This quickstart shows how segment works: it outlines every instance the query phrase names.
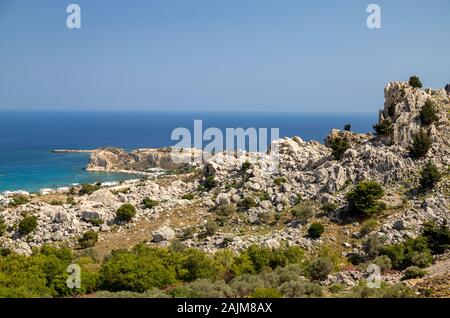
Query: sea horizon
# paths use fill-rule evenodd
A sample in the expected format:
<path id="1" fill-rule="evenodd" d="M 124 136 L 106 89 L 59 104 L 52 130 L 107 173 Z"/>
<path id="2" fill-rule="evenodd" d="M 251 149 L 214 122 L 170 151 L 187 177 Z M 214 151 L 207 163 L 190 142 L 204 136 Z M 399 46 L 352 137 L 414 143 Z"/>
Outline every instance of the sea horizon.
<path id="1" fill-rule="evenodd" d="M 129 151 L 140 148 L 158 148 L 172 146 L 177 142 L 171 140 L 171 131 L 178 127 L 185 127 L 192 131 L 194 120 L 199 119 L 203 120 L 203 128 L 216 127 L 224 131 L 225 128 L 280 128 L 280 138 L 298 136 L 307 141 L 314 140 L 322 142 L 331 129 L 336 128 L 342 129 L 345 124 L 350 123 L 353 131 L 363 133 L 369 132 L 379 116 L 375 113 L 348 113 L 276 112 L 254 112 L 248 111 L 236 112 L 230 111 L 218 112 L 138 111 L 92 111 L 48 110 L 44 111 L 2 110 L 0 114 L 0 186 L 0 192 L 22 190 L 32 192 L 36 192 L 44 188 L 55 188 L 68 186 L 75 183 L 89 183 L 118 181 L 136 178 L 135 175 L 119 173 L 91 173 L 84 170 L 89 160 L 89 153 L 53 154 L 52 149 L 94 149 L 102 147 L 118 147 Z"/>

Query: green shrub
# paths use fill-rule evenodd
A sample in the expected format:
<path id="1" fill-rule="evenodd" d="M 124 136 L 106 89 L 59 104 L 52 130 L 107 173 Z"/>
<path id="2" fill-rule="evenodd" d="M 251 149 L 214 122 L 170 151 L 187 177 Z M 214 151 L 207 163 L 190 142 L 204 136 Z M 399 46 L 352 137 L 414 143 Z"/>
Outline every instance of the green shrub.
<path id="1" fill-rule="evenodd" d="M 276 186 L 281 186 L 282 184 L 287 182 L 286 178 L 282 177 L 276 177 L 273 182 Z"/>
<path id="2" fill-rule="evenodd" d="M 282 295 L 277 289 L 273 288 L 256 288 L 250 296 L 252 298 L 282 298 Z"/>
<path id="3" fill-rule="evenodd" d="M 19 226 L 19 231 L 23 234 L 25 235 L 30 233 L 34 231 L 37 228 L 38 224 L 37 217 L 35 216 L 26 216 L 20 221 Z"/>
<path id="4" fill-rule="evenodd" d="M 415 265 L 419 265 L 425 267 L 429 265 L 432 259 L 426 238 L 422 236 L 420 236 L 414 239 L 409 239 L 402 243 L 385 246 L 381 249 L 381 254 L 388 256 L 391 260 L 393 269 L 402 270 L 410 266 Z M 413 264 L 413 260 L 417 262 L 416 264 Z"/>
<path id="5" fill-rule="evenodd" d="M 432 100 L 428 99 L 425 103 L 420 112 L 420 119 L 422 124 L 425 125 L 429 125 L 438 120 L 438 111 L 435 104 L 434 104 Z"/>
<path id="6" fill-rule="evenodd" d="M 241 172 L 245 174 L 247 171 L 248 170 L 250 169 L 252 165 L 251 164 L 249 161 L 245 161 L 242 165 L 241 168 Z"/>
<path id="7" fill-rule="evenodd" d="M 230 298 L 234 296 L 233 289 L 222 281 L 216 281 L 214 282 L 209 279 L 199 279 L 195 281 L 187 284 L 183 287 L 185 290 L 183 291 L 184 295 L 182 296 L 189 298 Z M 175 291 L 175 296 L 177 293 Z"/>
<path id="8" fill-rule="evenodd" d="M 340 137 L 335 137 L 330 140 L 329 145 L 332 150 L 333 158 L 336 160 L 341 160 L 346 150 L 350 148 L 350 143 L 349 145 L 348 141 Z"/>
<path id="9" fill-rule="evenodd" d="M 351 131 L 352 126 L 350 125 L 352 124 L 345 124 L 344 126 L 344 130 L 347 131 Z"/>
<path id="10" fill-rule="evenodd" d="M 364 240 L 364 241 L 362 245 L 363 249 L 369 257 L 373 258 L 379 255 L 380 254 L 383 247 L 383 244 L 380 238 L 376 236 L 371 236 Z"/>
<path id="11" fill-rule="evenodd" d="M 430 222 L 425 224 L 422 231 L 422 235 L 426 241 L 429 248 L 433 254 L 440 254 L 444 253 L 448 249 L 450 249 L 450 230 L 445 223 L 439 226 L 436 222 Z"/>
<path id="12" fill-rule="evenodd" d="M 390 136 L 394 133 L 394 129 L 392 121 L 389 119 L 387 119 L 377 124 L 373 125 L 373 127 L 375 131 L 376 136 Z"/>
<path id="13" fill-rule="evenodd" d="M 278 288 L 284 297 L 291 298 L 319 297 L 323 295 L 321 286 L 317 284 L 310 282 L 306 280 L 290 280 L 292 281 L 287 281 L 282 284 Z"/>
<path id="14" fill-rule="evenodd" d="M 427 273 L 426 271 L 416 266 L 412 266 L 410 267 L 409 267 L 405 270 L 404 275 L 402 278 L 402 280 L 414 279 L 415 278 L 420 278 L 426 275 Z"/>
<path id="15" fill-rule="evenodd" d="M 95 232 L 91 230 L 87 230 L 78 240 L 78 242 L 81 248 L 84 248 L 82 249 L 93 247 L 98 241 L 98 233 Z"/>
<path id="16" fill-rule="evenodd" d="M 329 202 L 325 202 L 322 206 L 321 208 L 323 212 L 329 213 L 338 209 L 339 207 L 339 205 L 335 203 Z"/>
<path id="17" fill-rule="evenodd" d="M 218 225 L 215 221 L 211 220 L 208 220 L 205 225 L 205 233 L 207 236 L 211 236 L 215 234 L 216 233 L 218 229 Z"/>
<path id="18" fill-rule="evenodd" d="M 421 171 L 420 175 L 420 179 L 419 183 L 423 189 L 429 189 L 434 187 L 440 180 L 442 176 L 442 175 L 434 163 L 430 160 L 426 164 Z"/>
<path id="19" fill-rule="evenodd" d="M 379 266 L 381 273 L 383 273 L 386 271 L 391 269 L 392 267 L 392 263 L 390 258 L 385 255 L 384 255 L 376 257 L 373 261 L 372 259 L 371 263 L 372 263 Z"/>
<path id="20" fill-rule="evenodd" d="M 421 158 L 425 156 L 431 148 L 432 144 L 432 140 L 431 139 L 426 132 L 422 129 L 421 129 L 416 133 L 413 138 L 413 142 L 410 148 L 410 153 L 412 157 L 417 158 Z"/>
<path id="21" fill-rule="evenodd" d="M 230 285 L 236 293 L 238 297 L 247 297 L 251 294 L 257 289 L 266 287 L 267 285 L 265 281 L 258 275 L 243 274 L 234 278 L 230 283 Z"/>
<path id="22" fill-rule="evenodd" d="M 4 235 L 6 233 L 7 229 L 7 225 L 3 217 L 0 216 L 0 237 Z"/>
<path id="23" fill-rule="evenodd" d="M 378 225 L 378 222 L 374 219 L 368 219 L 370 220 L 366 220 L 361 226 L 360 232 L 362 235 L 366 235 L 375 230 Z"/>
<path id="24" fill-rule="evenodd" d="M 393 104 L 389 105 L 387 110 L 388 114 L 389 117 L 393 117 L 395 114 L 396 109 L 396 105 L 392 103 Z"/>
<path id="25" fill-rule="evenodd" d="M 183 229 L 181 237 L 182 240 L 186 240 L 191 239 L 193 238 L 196 231 L 196 228 L 194 226 L 190 226 Z"/>
<path id="26" fill-rule="evenodd" d="M 14 195 L 10 203 L 9 204 L 10 206 L 15 207 L 28 203 L 29 201 L 28 197 L 27 197 L 23 195 Z"/>
<path id="27" fill-rule="evenodd" d="M 89 184 L 82 184 L 81 188 L 79 191 L 79 195 L 90 195 L 96 191 L 100 189 L 100 185 L 96 184 L 95 185 Z"/>
<path id="28" fill-rule="evenodd" d="M 224 204 L 226 205 L 221 205 L 216 208 L 216 212 L 218 215 L 228 217 L 234 215 L 236 211 L 236 207 L 234 205 L 228 204 Z"/>
<path id="29" fill-rule="evenodd" d="M 136 210 L 134 206 L 132 204 L 126 203 L 127 204 L 123 204 L 118 210 L 117 209 L 116 216 L 119 221 L 123 221 L 127 222 L 131 221 L 136 214 Z"/>
<path id="30" fill-rule="evenodd" d="M 250 209 L 251 208 L 256 207 L 257 205 L 256 201 L 251 197 L 246 197 L 244 198 L 238 202 L 238 207 L 245 211 Z"/>
<path id="31" fill-rule="evenodd" d="M 417 266 L 421 268 L 424 268 L 430 265 L 431 264 L 433 259 L 431 253 L 427 251 L 419 253 L 414 253 L 412 257 L 411 258 L 411 264 L 415 266 Z"/>
<path id="32" fill-rule="evenodd" d="M 409 79 L 409 85 L 413 87 L 414 88 L 422 88 L 422 84 L 420 80 L 417 76 L 411 76 Z"/>
<path id="33" fill-rule="evenodd" d="M 178 271 L 178 277 L 184 281 L 192 282 L 198 279 L 209 279 L 214 280 L 218 273 L 217 267 L 211 258 L 204 252 L 200 250 L 196 249 L 186 249 L 182 254 Z"/>
<path id="34" fill-rule="evenodd" d="M 153 288 L 163 288 L 176 282 L 176 269 L 171 255 L 167 250 L 163 249 L 150 248 L 142 245 L 138 245 L 130 251 L 120 250 L 112 252 L 110 257 L 102 264 L 99 274 L 99 287 L 104 290 L 116 292 L 117 291 L 132 291 L 141 293 Z"/>
<path id="35" fill-rule="evenodd" d="M 323 280 L 327 278 L 329 274 L 331 274 L 334 268 L 334 265 L 332 260 L 326 257 L 319 257 L 312 261 L 310 265 L 309 272 L 310 277 L 314 280 Z"/>
<path id="36" fill-rule="evenodd" d="M 358 183 L 354 189 L 346 194 L 346 198 L 349 206 L 350 211 L 356 216 L 361 217 L 365 217 L 375 215 L 383 211 L 385 207 L 384 203 L 378 201 L 384 196 L 384 192 L 382 187 L 379 183 L 372 181 L 364 181 L 359 183 Z"/>
<path id="37" fill-rule="evenodd" d="M 181 198 L 187 200 L 193 200 L 195 198 L 195 194 L 191 192 L 189 193 L 184 194 Z"/>
<path id="38" fill-rule="evenodd" d="M 142 201 L 142 203 L 146 209 L 152 209 L 154 207 L 159 205 L 159 202 L 155 200 L 148 198 L 150 197 L 145 197 Z"/>
<path id="39" fill-rule="evenodd" d="M 89 223 L 93 224 L 92 225 L 97 227 L 103 224 L 105 222 L 102 219 L 98 218 L 93 218 L 89 220 Z"/>
<path id="40" fill-rule="evenodd" d="M 321 237 L 325 230 L 324 226 L 320 223 L 314 223 L 309 227 L 308 232 L 309 237 L 313 239 L 317 239 Z"/>
<path id="41" fill-rule="evenodd" d="M 314 216 L 314 210 L 311 206 L 304 204 L 298 204 L 292 208 L 292 214 L 295 220 L 305 224 Z"/>
<path id="42" fill-rule="evenodd" d="M 203 183 L 204 188 L 208 191 L 216 187 L 217 186 L 217 182 L 214 177 L 215 176 L 207 176 Z"/>

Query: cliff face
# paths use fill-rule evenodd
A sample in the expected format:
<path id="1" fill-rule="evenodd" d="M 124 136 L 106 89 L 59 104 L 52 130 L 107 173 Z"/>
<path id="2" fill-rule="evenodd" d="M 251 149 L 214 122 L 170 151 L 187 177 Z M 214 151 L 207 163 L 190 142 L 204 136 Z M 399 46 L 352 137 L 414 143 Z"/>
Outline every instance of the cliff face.
<path id="1" fill-rule="evenodd" d="M 179 151 L 176 156 L 172 155 L 170 149 L 138 149 L 131 152 L 126 152 L 125 150 L 116 148 L 103 148 L 101 149 L 95 150 L 91 153 L 90 160 L 86 169 L 88 171 L 119 171 L 123 170 L 132 171 L 142 171 L 144 172 L 151 168 L 176 169 L 187 165 L 187 158 L 193 160 L 195 156 L 201 156 L 201 152 L 192 149 Z"/>

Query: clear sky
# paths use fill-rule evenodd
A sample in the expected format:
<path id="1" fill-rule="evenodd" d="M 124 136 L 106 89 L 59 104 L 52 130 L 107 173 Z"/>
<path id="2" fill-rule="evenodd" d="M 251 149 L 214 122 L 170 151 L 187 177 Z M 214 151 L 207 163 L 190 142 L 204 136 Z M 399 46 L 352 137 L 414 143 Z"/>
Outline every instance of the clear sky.
<path id="1" fill-rule="evenodd" d="M 426 87 L 439 88 L 450 82 L 450 0 L 379 0 L 311 1 L 289 0 L 51 0 L 0 0 L 0 109 L 23 109 L 194 110 L 231 110 L 341 112 L 372 112 L 383 105 L 383 86 L 390 80 L 404 80 L 417 73 Z M 66 27 L 66 6 L 75 2 L 81 6 L 82 29 L 72 31 Z M 366 8 L 371 2 L 381 5 L 382 29 L 369 29 L 366 25 Z"/>

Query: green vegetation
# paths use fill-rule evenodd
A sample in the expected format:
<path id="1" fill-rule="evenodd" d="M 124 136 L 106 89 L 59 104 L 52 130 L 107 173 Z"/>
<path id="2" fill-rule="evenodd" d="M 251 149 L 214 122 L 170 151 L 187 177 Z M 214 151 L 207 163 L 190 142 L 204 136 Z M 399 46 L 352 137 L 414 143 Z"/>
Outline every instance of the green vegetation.
<path id="1" fill-rule="evenodd" d="M 246 197 L 239 201 L 238 203 L 238 207 L 243 210 L 245 211 L 249 210 L 249 209 L 257 206 L 257 204 L 254 198 L 252 197 Z"/>
<path id="2" fill-rule="evenodd" d="M 450 230 L 446 224 L 439 225 L 435 222 L 430 222 L 425 224 L 423 228 L 422 233 L 426 240 L 429 248 L 433 254 L 441 254 L 445 252 L 445 250 L 450 249 Z"/>
<path id="3" fill-rule="evenodd" d="M 314 223 L 309 227 L 308 232 L 309 237 L 313 239 L 317 239 L 321 237 L 325 230 L 325 227 L 320 223 Z"/>
<path id="4" fill-rule="evenodd" d="M 420 80 L 417 76 L 411 76 L 409 79 L 409 85 L 415 88 L 422 88 L 422 84 Z"/>
<path id="5" fill-rule="evenodd" d="M 338 209 L 339 207 L 339 205 L 335 203 L 330 202 L 326 202 L 322 204 L 321 210 L 327 213 L 329 213 Z"/>
<path id="6" fill-rule="evenodd" d="M 127 222 L 131 221 L 136 214 L 136 210 L 134 206 L 132 204 L 126 203 L 127 204 L 123 204 L 118 210 L 117 209 L 116 216 L 119 221 L 123 221 Z"/>
<path id="7" fill-rule="evenodd" d="M 22 195 L 15 195 L 12 199 L 10 203 L 9 202 L 9 206 L 14 207 L 16 207 L 25 204 L 29 202 L 29 200 L 26 196 Z"/>
<path id="8" fill-rule="evenodd" d="M 264 288 L 256 288 L 252 294 L 249 296 L 252 298 L 282 298 L 282 294 L 275 288 L 268 287 Z"/>
<path id="9" fill-rule="evenodd" d="M 152 209 L 154 207 L 159 205 L 159 202 L 155 200 L 148 198 L 150 197 L 145 197 L 142 201 L 142 203 L 146 209 Z"/>
<path id="10" fill-rule="evenodd" d="M 8 228 L 6 223 L 3 217 L 0 216 L 0 237 L 4 235 L 6 233 L 7 229 Z"/>
<path id="11" fill-rule="evenodd" d="M 278 177 L 274 178 L 274 179 L 273 183 L 278 186 L 281 186 L 282 184 L 287 182 L 286 178 L 282 177 Z"/>
<path id="12" fill-rule="evenodd" d="M 350 148 L 350 143 L 349 145 L 348 141 L 343 138 L 339 137 L 335 137 L 330 140 L 329 145 L 332 150 L 332 153 L 335 160 L 341 160 L 346 150 Z"/>
<path id="13" fill-rule="evenodd" d="M 189 193 L 184 194 L 181 198 L 187 200 L 193 200 L 195 198 L 195 194 L 191 192 Z"/>
<path id="14" fill-rule="evenodd" d="M 209 219 L 205 225 L 205 232 L 206 236 L 210 236 L 214 235 L 217 232 L 218 228 L 218 224 L 214 221 Z"/>
<path id="15" fill-rule="evenodd" d="M 208 191 L 216 187 L 218 184 L 214 177 L 215 176 L 208 176 L 203 182 L 203 187 Z"/>
<path id="16" fill-rule="evenodd" d="M 87 230 L 78 240 L 78 242 L 81 248 L 84 248 L 82 249 L 93 247 L 98 241 L 98 234 L 95 232 L 91 230 Z"/>
<path id="17" fill-rule="evenodd" d="M 234 205 L 230 204 L 223 204 L 225 205 L 221 205 L 216 208 L 216 213 L 220 216 L 229 217 L 235 214 L 236 212 L 236 208 Z"/>
<path id="18" fill-rule="evenodd" d="M 379 201 L 384 195 L 384 191 L 382 187 L 379 183 L 372 181 L 364 181 L 357 184 L 355 188 L 351 191 L 347 193 L 346 197 L 350 211 L 353 216 L 360 217 L 369 217 L 375 215 L 379 213 L 385 209 L 385 204 Z"/>
<path id="19" fill-rule="evenodd" d="M 35 216 L 25 216 L 20 222 L 18 227 L 21 234 L 25 235 L 29 234 L 35 230 L 37 228 L 38 224 L 37 217 Z"/>
<path id="20" fill-rule="evenodd" d="M 422 129 L 420 129 L 414 136 L 412 145 L 410 148 L 410 153 L 412 157 L 417 158 L 421 158 L 425 156 L 426 156 L 432 145 L 432 141 L 431 139 L 426 132 Z"/>
<path id="21" fill-rule="evenodd" d="M 347 131 L 351 131 L 352 126 L 350 125 L 352 124 L 345 124 L 344 126 L 344 130 Z"/>
<path id="22" fill-rule="evenodd" d="M 93 185 L 91 184 L 82 184 L 81 188 L 79 191 L 79 195 L 90 195 L 96 191 L 100 189 L 100 185 L 98 184 Z"/>
<path id="23" fill-rule="evenodd" d="M 244 175 L 251 167 L 251 163 L 249 161 L 245 161 L 242 165 L 241 167 L 241 171 Z"/>
<path id="24" fill-rule="evenodd" d="M 89 220 L 89 224 L 90 222 L 93 226 L 97 226 L 97 227 L 103 224 L 105 222 L 100 218 L 93 218 Z"/>
<path id="25" fill-rule="evenodd" d="M 428 99 L 425 103 L 420 112 L 420 119 L 422 124 L 425 125 L 429 125 L 438 120 L 438 111 L 436 107 L 436 106 L 432 100 Z"/>
<path id="26" fill-rule="evenodd" d="M 375 230 L 378 224 L 378 222 L 374 219 L 368 219 L 370 220 L 366 220 L 361 226 L 361 228 L 360 232 L 362 235 L 366 235 Z"/>
<path id="27" fill-rule="evenodd" d="M 394 130 L 393 124 L 391 120 L 389 119 L 387 119 L 377 124 L 373 125 L 373 127 L 375 131 L 376 136 L 390 136 L 393 134 Z"/>
<path id="28" fill-rule="evenodd" d="M 440 180 L 442 176 L 442 175 L 434 163 L 430 160 L 429 160 L 426 165 L 422 169 L 420 174 L 420 178 L 419 182 L 423 190 L 424 189 L 430 189 L 434 187 Z"/>
<path id="29" fill-rule="evenodd" d="M 309 271 L 310 277 L 314 280 L 323 280 L 327 278 L 329 274 L 333 272 L 334 265 L 332 260 L 326 257 L 319 257 L 312 261 L 310 265 Z"/>
<path id="30" fill-rule="evenodd" d="M 299 203 L 293 207 L 291 211 L 292 213 L 293 218 L 297 221 L 302 223 L 305 224 L 314 216 L 314 210 L 309 204 L 305 203 Z"/>
<path id="31" fill-rule="evenodd" d="M 416 266 L 412 266 L 410 267 L 409 267 L 405 270 L 404 275 L 402 278 L 402 280 L 406 280 L 410 279 L 419 278 L 424 276 L 428 273 L 426 271 Z"/>

